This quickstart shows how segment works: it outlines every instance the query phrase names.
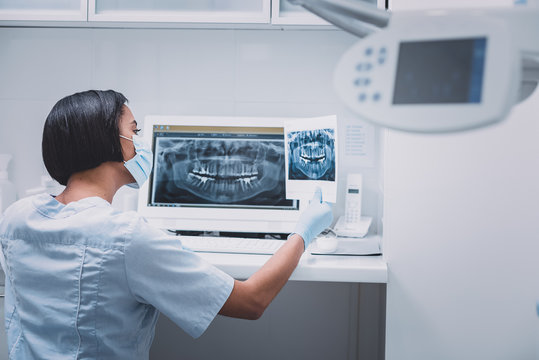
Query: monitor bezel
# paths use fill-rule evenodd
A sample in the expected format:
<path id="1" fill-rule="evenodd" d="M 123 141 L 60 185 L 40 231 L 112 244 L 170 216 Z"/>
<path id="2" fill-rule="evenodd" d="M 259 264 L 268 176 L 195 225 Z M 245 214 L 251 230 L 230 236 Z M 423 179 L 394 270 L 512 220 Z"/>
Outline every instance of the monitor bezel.
<path id="1" fill-rule="evenodd" d="M 149 185 L 151 181 L 147 181 L 139 190 L 138 206 L 137 211 L 151 223 L 161 228 L 174 230 L 193 231 L 216 231 L 239 232 L 274 233 L 285 233 L 292 232 L 302 210 L 301 201 L 297 210 L 281 209 L 245 209 L 229 208 L 221 209 L 217 208 L 175 207 L 160 207 L 148 206 L 150 196 Z M 285 120 L 290 120 L 295 118 L 269 117 L 234 117 L 212 116 L 171 116 L 149 115 L 145 117 L 142 138 L 153 147 L 153 131 L 155 125 L 161 125 L 233 127 L 284 127 Z"/>

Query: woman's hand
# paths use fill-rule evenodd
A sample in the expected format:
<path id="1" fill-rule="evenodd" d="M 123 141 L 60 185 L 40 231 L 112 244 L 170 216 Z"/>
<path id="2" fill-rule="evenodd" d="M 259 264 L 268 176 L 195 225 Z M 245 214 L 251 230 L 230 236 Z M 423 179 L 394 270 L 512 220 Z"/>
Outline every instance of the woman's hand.
<path id="1" fill-rule="evenodd" d="M 320 188 L 317 188 L 314 195 L 307 208 L 302 213 L 293 233 L 295 233 L 301 236 L 304 242 L 305 250 L 308 246 L 317 235 L 329 226 L 330 226 L 333 220 L 333 215 L 331 205 L 326 202 L 322 202 L 322 194 Z"/>

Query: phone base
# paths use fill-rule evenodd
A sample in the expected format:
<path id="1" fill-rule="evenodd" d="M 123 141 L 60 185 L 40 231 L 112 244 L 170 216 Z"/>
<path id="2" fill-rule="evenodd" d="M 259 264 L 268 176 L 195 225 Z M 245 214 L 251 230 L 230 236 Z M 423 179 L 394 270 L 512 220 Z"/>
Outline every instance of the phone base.
<path id="1" fill-rule="evenodd" d="M 340 217 L 335 226 L 335 231 L 338 237 L 348 237 L 361 238 L 367 235 L 368 231 L 373 219 L 373 217 L 361 216 L 359 221 L 356 223 L 346 223 L 344 217 Z"/>

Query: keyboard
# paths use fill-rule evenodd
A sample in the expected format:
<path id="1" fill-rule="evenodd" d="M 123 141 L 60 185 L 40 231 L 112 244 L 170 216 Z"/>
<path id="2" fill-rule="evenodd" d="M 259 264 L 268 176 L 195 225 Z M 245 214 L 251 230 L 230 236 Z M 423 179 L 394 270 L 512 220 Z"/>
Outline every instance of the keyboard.
<path id="1" fill-rule="evenodd" d="M 229 237 L 215 237 L 193 236 L 178 236 L 183 246 L 196 252 L 236 253 L 251 254 L 273 254 L 284 244 L 285 240 L 263 239 Z"/>

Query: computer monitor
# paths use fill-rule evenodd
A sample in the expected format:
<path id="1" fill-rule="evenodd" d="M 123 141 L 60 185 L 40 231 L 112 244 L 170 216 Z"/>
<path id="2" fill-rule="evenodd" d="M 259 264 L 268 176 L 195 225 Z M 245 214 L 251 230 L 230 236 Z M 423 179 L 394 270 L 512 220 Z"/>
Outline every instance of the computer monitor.
<path id="1" fill-rule="evenodd" d="M 284 118 L 223 117 L 179 116 L 146 116 L 144 123 L 144 140 L 151 144 L 154 155 L 154 166 L 149 180 L 141 188 L 139 194 L 138 211 L 152 223 L 160 228 L 183 231 L 212 231 L 268 233 L 285 233 L 292 232 L 300 214 L 301 208 L 299 200 L 286 199 L 285 179 Z"/>

